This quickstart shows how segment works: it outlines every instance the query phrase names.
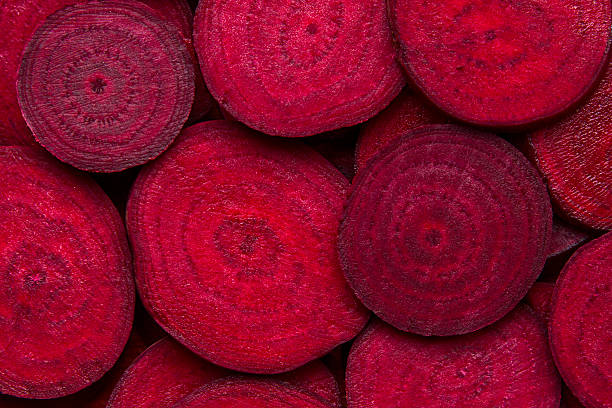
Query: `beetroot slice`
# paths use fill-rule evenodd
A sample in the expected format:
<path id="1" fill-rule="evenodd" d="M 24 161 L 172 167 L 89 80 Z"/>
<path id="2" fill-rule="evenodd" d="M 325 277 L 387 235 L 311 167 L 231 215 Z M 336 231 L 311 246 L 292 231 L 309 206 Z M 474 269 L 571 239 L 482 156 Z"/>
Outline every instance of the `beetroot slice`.
<path id="1" fill-rule="evenodd" d="M 519 305 L 515 310 L 492 326 L 464 336 L 441 338 L 426 338 L 398 331 L 378 320 L 373 321 L 355 342 L 349 356 L 347 370 L 347 399 L 349 408 L 423 407 L 448 408 L 538 407 L 545 408 L 557 408 L 560 402 L 561 382 L 557 373 L 547 344 L 544 326 L 527 306 Z"/>
<path id="2" fill-rule="evenodd" d="M 541 271 L 546 257 L 552 222 L 552 212 L 546 190 L 536 171 L 521 153 L 501 138 L 452 125 L 439 125 L 416 129 L 394 143 L 374 157 L 356 176 L 340 229 L 339 246 L 345 277 L 366 307 L 397 328 L 423 335 L 451 335 L 471 332 L 494 322 L 511 310 L 525 295 Z"/>
<path id="3" fill-rule="evenodd" d="M 122 222 L 115 208 L 99 187 L 91 179 L 73 173 L 42 153 L 27 148 L 1 147 L 0 152 L 0 258 L 0 344 L 0 392 L 24 398 L 52 398 L 74 393 L 99 379 L 117 360 L 129 336 L 133 316 L 134 290 L 131 273 L 129 251 Z"/>
<path id="4" fill-rule="evenodd" d="M 262 136 L 235 122 L 209 121 L 188 128 L 168 152 L 141 173 L 132 190 L 127 210 L 128 228 L 134 254 L 138 288 L 146 308 L 166 331 L 197 354 L 221 366 L 251 373 L 279 373 L 296 368 L 354 337 L 366 323 L 369 314 L 354 297 L 343 278 L 336 252 L 337 229 L 348 182 L 325 158 L 301 144 Z"/>
<path id="5" fill-rule="evenodd" d="M 612 7 L 609 0 L 550 0 L 546 1 L 460 0 L 449 2 L 429 0 L 387 0 L 390 19 L 401 52 L 401 61 L 416 85 L 439 107 L 459 119 L 479 125 L 502 127 L 520 126 L 550 118 L 563 112 L 580 100 L 592 86 L 605 63 L 609 46 Z"/>
<path id="6" fill-rule="evenodd" d="M 556 364 L 564 380 L 574 394 L 586 406 L 594 408 L 612 408 L 612 352 L 612 304 L 612 233 L 609 233 L 579 248 L 565 266 L 555 288 L 549 331 L 551 345 Z"/>
<path id="7" fill-rule="evenodd" d="M 612 155 L 612 120 L 610 113 L 612 106 L 612 64 L 609 64 L 602 80 L 595 91 L 576 112 L 562 120 L 530 135 L 528 146 L 530 154 L 540 171 L 546 179 L 553 201 L 564 215 L 575 222 L 593 229 L 607 230 L 612 228 L 612 170 Z"/>
<path id="8" fill-rule="evenodd" d="M 339 408 L 343 406 L 342 403 L 339 385 L 331 371 L 319 360 L 315 360 L 295 370 L 286 373 L 275 375 L 272 378 L 292 384 L 308 391 L 317 396 L 328 403 L 330 407 Z"/>
<path id="9" fill-rule="evenodd" d="M 547 282 L 536 282 L 529 290 L 525 299 L 527 303 L 547 325 L 550 319 L 552 297 L 555 285 Z"/>
<path id="10" fill-rule="evenodd" d="M 235 118 L 253 128 L 272 135 L 292 137 L 308 136 L 360 123 L 370 118 L 383 108 L 398 94 L 405 82 L 401 68 L 395 61 L 395 53 L 385 11 L 384 0 L 359 1 L 349 0 L 315 0 L 304 2 L 285 0 L 264 4 L 251 0 L 212 0 L 200 3 L 196 13 L 194 27 L 194 41 L 203 75 L 211 93 L 223 108 Z"/>
<path id="11" fill-rule="evenodd" d="M 193 63 L 181 36 L 176 28 L 156 16 L 150 8 L 136 2 L 118 1 L 103 1 L 64 8 L 51 16 L 39 27 L 25 50 L 17 85 L 19 101 L 25 119 L 38 141 L 59 159 L 84 170 L 107 172 L 118 171 L 141 164 L 159 155 L 177 136 L 190 111 L 194 93 Z"/>
<path id="12" fill-rule="evenodd" d="M 553 220 L 551 239 L 549 247 L 549 251 L 548 258 L 559 256 L 565 254 L 583 243 L 590 238 L 589 234 L 555 217 Z"/>

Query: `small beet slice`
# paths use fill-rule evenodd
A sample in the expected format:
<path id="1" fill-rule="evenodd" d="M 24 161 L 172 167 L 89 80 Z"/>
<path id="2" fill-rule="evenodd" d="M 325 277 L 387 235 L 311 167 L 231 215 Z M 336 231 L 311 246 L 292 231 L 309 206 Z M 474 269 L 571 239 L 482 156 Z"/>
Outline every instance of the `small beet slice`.
<path id="1" fill-rule="evenodd" d="M 609 0 L 552 0 L 546 1 L 462 0 L 447 2 L 428 0 L 387 0 L 390 21 L 401 50 L 401 61 L 416 85 L 438 106 L 455 117 L 474 124 L 497 127 L 511 127 L 522 126 L 553 117 L 565 111 L 580 100 L 590 89 L 605 64 L 609 45 L 612 7 Z"/>
<path id="2" fill-rule="evenodd" d="M 190 111 L 194 93 L 193 64 L 184 42 L 177 29 L 154 14 L 153 10 L 137 2 L 117 1 L 105 1 L 67 7 L 49 16 L 37 30 L 24 53 L 17 84 L 18 98 L 25 119 L 37 140 L 56 157 L 80 169 L 104 172 L 118 171 L 141 164 L 159 155 L 177 136 Z"/>
<path id="3" fill-rule="evenodd" d="M 327 160 L 302 144 L 260 135 L 235 122 L 209 121 L 187 128 L 170 150 L 141 173 L 132 190 L 127 210 L 128 230 L 134 253 L 137 285 L 145 306 L 158 323 L 170 334 L 193 351 L 216 364 L 239 371 L 268 374 L 289 371 L 325 354 L 336 346 L 353 338 L 367 322 L 368 314 L 355 298 L 343 278 L 336 252 L 337 231 L 348 182 Z"/>
<path id="4" fill-rule="evenodd" d="M 590 238 L 589 234 L 567 223 L 560 219 L 555 217 L 553 220 L 551 239 L 549 247 L 549 251 L 548 258 L 556 257 L 564 254 L 576 248 Z"/>
<path id="5" fill-rule="evenodd" d="M 536 282 L 529 290 L 525 299 L 527 303 L 546 324 L 549 323 L 552 304 L 552 297 L 555 285 L 547 282 Z"/>
<path id="6" fill-rule="evenodd" d="M 534 162 L 546 179 L 553 202 L 564 215 L 575 222 L 592 229 L 608 230 L 612 228 L 612 170 L 612 120 L 610 113 L 612 106 L 612 64 L 609 64 L 604 76 L 594 92 L 577 111 L 560 121 L 531 134 L 528 141 L 528 151 Z"/>
<path id="7" fill-rule="evenodd" d="M 319 360 L 315 360 L 293 371 L 273 376 L 272 378 L 292 384 L 301 388 L 307 390 L 316 395 L 328 403 L 330 407 L 339 408 L 343 406 L 342 403 L 339 385 L 331 371 Z"/>
<path id="8" fill-rule="evenodd" d="M 557 367 L 566 383 L 576 397 L 588 408 L 608 408 L 612 406 L 612 330 L 612 233 L 608 233 L 578 249 L 565 266 L 556 285 L 552 305 L 551 320 L 549 328 L 550 342 Z"/>
<path id="9" fill-rule="evenodd" d="M 285 0 L 262 4 L 251 0 L 213 0 L 200 3 L 196 13 L 194 27 L 194 41 L 203 75 L 211 93 L 219 103 L 231 116 L 253 128 L 272 135 L 291 137 L 309 136 L 360 123 L 370 118 L 383 108 L 399 93 L 405 82 L 401 68 L 395 61 L 395 51 L 385 11 L 384 0 L 315 0 L 304 2 Z"/>
<path id="10" fill-rule="evenodd" d="M 349 356 L 347 370 L 347 392 L 348 408 L 426 407 L 445 408 L 466 408 L 525 407 L 558 408 L 561 396 L 561 383 L 548 347 L 544 324 L 524 305 L 519 305 L 516 309 L 495 324 L 480 331 L 462 336 L 440 338 L 422 337 L 399 331 L 378 320 L 373 321 L 355 342 Z"/>
<path id="11" fill-rule="evenodd" d="M 494 322 L 506 314 L 523 298 L 542 270 L 547 253 L 552 221 L 552 211 L 546 189 L 535 169 L 520 152 L 504 140 L 493 135 L 451 125 L 436 125 L 413 130 L 378 154 L 356 175 L 341 225 L 339 243 L 341 260 L 346 278 L 364 304 L 381 318 L 399 329 L 423 335 L 453 335 L 471 332 Z"/>
<path id="12" fill-rule="evenodd" d="M 122 221 L 110 200 L 92 180 L 71 171 L 43 153 L 28 148 L 4 147 L 0 149 L 0 232 L 0 319 L 0 392 L 22 398 L 55 398 L 76 392 L 97 380 L 112 367 L 126 344 L 132 323 L 134 304 L 134 294 L 129 251 Z"/>

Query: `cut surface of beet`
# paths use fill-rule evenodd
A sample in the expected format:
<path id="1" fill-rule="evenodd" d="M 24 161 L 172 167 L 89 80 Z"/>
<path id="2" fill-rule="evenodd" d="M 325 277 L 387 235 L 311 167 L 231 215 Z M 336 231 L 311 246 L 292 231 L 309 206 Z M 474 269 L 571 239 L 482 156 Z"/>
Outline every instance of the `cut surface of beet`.
<path id="1" fill-rule="evenodd" d="M 315 360 L 292 371 L 270 377 L 292 384 L 308 391 L 322 399 L 328 403 L 330 407 L 339 408 L 343 406 L 341 398 L 339 385 L 332 373 L 320 360 Z"/>
<path id="2" fill-rule="evenodd" d="M 341 261 L 347 280 L 363 303 L 385 321 L 402 330 L 424 335 L 451 335 L 471 332 L 494 322 L 511 310 L 525 295 L 541 271 L 547 254 L 552 221 L 552 212 L 546 189 L 535 169 L 521 153 L 500 137 L 451 125 L 439 125 L 419 128 L 410 132 L 375 156 L 356 176 L 345 210 L 340 230 L 339 245 Z"/>
<path id="3" fill-rule="evenodd" d="M 536 282 L 529 290 L 525 299 L 526 303 L 531 307 L 544 323 L 549 324 L 552 302 L 552 297 L 555 285 L 553 283 L 543 282 Z"/>
<path id="4" fill-rule="evenodd" d="M 610 114 L 612 107 L 612 64 L 609 64 L 601 81 L 592 95 L 572 114 L 560 121 L 531 134 L 528 143 L 529 154 L 545 178 L 553 201 L 561 212 L 572 221 L 592 229 L 607 230 L 612 229 L 612 170 L 612 118 Z"/>
<path id="5" fill-rule="evenodd" d="M 612 233 L 608 233 L 578 249 L 565 266 L 558 280 L 553 297 L 551 319 L 549 328 L 550 342 L 555 360 L 560 373 L 574 395 L 588 408 L 608 408 L 612 407 L 612 324 Z"/>
<path id="6" fill-rule="evenodd" d="M 200 3 L 196 13 L 194 27 L 194 41 L 203 75 L 210 91 L 219 103 L 231 116 L 253 128 L 271 135 L 291 137 L 309 136 L 360 123 L 370 118 L 383 108 L 399 93 L 405 82 L 401 68 L 395 61 L 395 52 L 385 11 L 384 0 L 318 0 L 306 2 L 283 0 L 261 4 L 255 1 L 231 0 L 214 0 Z"/>
<path id="7" fill-rule="evenodd" d="M 368 314 L 355 298 L 343 278 L 337 255 L 337 230 L 348 183 L 338 170 L 320 155 L 300 143 L 260 135 L 235 122 L 210 121 L 187 128 L 168 152 L 144 170 L 135 183 L 128 203 L 127 222 L 135 260 L 136 279 L 143 302 L 151 314 L 166 331 L 193 351 L 216 364 L 240 371 L 256 373 L 279 373 L 299 367 L 354 337 L 366 323 Z"/>
<path id="8" fill-rule="evenodd" d="M 110 200 L 92 180 L 73 172 L 45 154 L 28 148 L 2 147 L 0 151 L 0 268 L 0 351 L 0 393 L 26 398 L 55 398 L 76 392 L 97 380 L 112 367 L 126 344 L 133 320 L 134 294 L 129 251 L 122 221 Z"/>
<path id="9" fill-rule="evenodd" d="M 418 336 L 402 332 L 378 320 L 372 322 L 355 342 L 349 356 L 347 370 L 347 392 L 348 408 L 384 408 L 391 407 L 404 408 L 421 407 L 444 408 L 464 408 L 525 407 L 558 408 L 561 395 L 561 382 L 555 368 L 547 343 L 544 324 L 524 305 L 520 305 L 503 319 L 480 331 L 462 336 L 439 338 Z"/>
<path id="10" fill-rule="evenodd" d="M 590 238 L 589 234 L 575 227 L 556 217 L 553 220 L 551 239 L 549 247 L 549 251 L 548 258 L 560 256 L 577 247 Z"/>
<path id="11" fill-rule="evenodd" d="M 408 0 L 387 0 L 390 22 L 401 51 L 401 61 L 416 85 L 438 106 L 455 117 L 474 124 L 498 127 L 510 127 L 521 126 L 553 117 L 565 111 L 576 103 L 589 91 L 606 61 L 609 45 L 612 7 L 609 0 L 552 0 L 548 1 L 462 0 L 449 2 Z"/>
<path id="12" fill-rule="evenodd" d="M 38 28 L 25 50 L 17 84 L 18 99 L 24 117 L 39 143 L 61 160 L 83 170 L 106 172 L 118 171 L 141 164 L 159 155 L 177 136 L 190 111 L 194 95 L 194 76 L 192 59 L 177 28 L 161 19 L 148 7 L 137 2 L 117 1 L 102 1 L 67 7 L 53 14 Z"/>

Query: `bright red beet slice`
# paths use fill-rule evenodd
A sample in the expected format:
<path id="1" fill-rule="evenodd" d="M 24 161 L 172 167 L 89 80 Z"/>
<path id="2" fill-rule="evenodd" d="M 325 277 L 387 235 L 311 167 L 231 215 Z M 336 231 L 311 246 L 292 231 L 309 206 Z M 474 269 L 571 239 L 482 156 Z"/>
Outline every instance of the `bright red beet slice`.
<path id="1" fill-rule="evenodd" d="M 195 17 L 194 30 L 194 41 L 203 74 L 210 91 L 219 103 L 231 116 L 253 128 L 272 135 L 292 137 L 308 136 L 360 123 L 370 118 L 383 108 L 398 94 L 405 82 L 401 68 L 395 61 L 395 53 L 385 11 L 384 0 L 315 0 L 304 2 L 284 0 L 263 4 L 250 0 L 213 0 L 200 3 Z"/>
<path id="2" fill-rule="evenodd" d="M 542 270 L 547 253 L 552 221 L 552 212 L 546 189 L 535 169 L 521 153 L 506 141 L 493 135 L 450 125 L 437 125 L 413 130 L 377 155 L 356 176 L 340 230 L 339 244 L 341 260 L 346 278 L 364 304 L 381 318 L 399 329 L 423 335 L 453 335 L 471 332 L 494 322 L 506 314 L 523 298 Z"/>
<path id="3" fill-rule="evenodd" d="M 606 61 L 610 32 L 612 7 L 609 0 L 550 0 L 546 1 L 462 0 L 441 2 L 432 0 L 388 0 L 390 21 L 401 50 L 401 61 L 417 86 L 438 106 L 455 117 L 475 124 L 498 127 L 520 126 L 550 118 L 563 112 L 580 100 L 592 86 Z"/>
<path id="4" fill-rule="evenodd" d="M 525 299 L 527 303 L 547 325 L 550 319 L 552 297 L 555 285 L 553 283 L 543 282 L 536 282 L 529 290 Z"/>
<path id="5" fill-rule="evenodd" d="M 556 285 L 553 301 L 549 331 L 551 345 L 556 364 L 563 378 L 575 396 L 588 408 L 608 408 L 612 406 L 612 327 L 612 233 L 608 233 L 578 249 L 565 266 Z"/>
<path id="6" fill-rule="evenodd" d="M 439 408 L 466 408 L 525 407 L 556 408 L 560 405 L 561 383 L 548 348 L 544 324 L 525 306 L 520 305 L 503 319 L 480 331 L 462 336 L 441 338 L 422 337 L 399 331 L 378 320 L 373 321 L 355 342 L 349 356 L 347 370 L 347 392 L 348 408 L 426 407 Z"/>
<path id="7" fill-rule="evenodd" d="M 269 377 L 292 384 L 306 390 L 319 397 L 328 403 L 330 407 L 339 408 L 343 406 L 342 404 L 339 385 L 331 371 L 319 360 L 315 360 L 295 370 L 285 373 Z"/>
<path id="8" fill-rule="evenodd" d="M 528 148 L 535 164 L 546 179 L 553 201 L 565 216 L 576 222 L 589 228 L 605 230 L 612 228 L 612 172 L 612 118 L 610 114 L 612 107 L 612 64 L 610 64 L 602 80 L 595 91 L 576 112 L 560 121 L 530 135 Z"/>
<path id="9" fill-rule="evenodd" d="M 264 137 L 235 122 L 211 121 L 189 127 L 168 152 L 144 170 L 134 185 L 128 205 L 128 229 L 134 253 L 138 288 L 145 305 L 157 322 L 176 339 L 201 356 L 221 366 L 251 373 L 276 373 L 288 371 L 316 358 L 354 337 L 366 323 L 368 314 L 353 296 L 343 277 L 336 253 L 337 230 L 348 183 L 346 179 L 322 156 L 299 143 Z"/>
<path id="10" fill-rule="evenodd" d="M 177 136 L 190 111 L 194 92 L 193 63 L 181 36 L 176 28 L 156 16 L 150 8 L 136 2 L 118 1 L 103 1 L 68 7 L 52 15 L 39 27 L 25 50 L 17 85 L 19 101 L 25 120 L 39 142 L 56 157 L 80 169 L 105 172 L 118 171 L 141 164 L 159 155 Z"/>
<path id="11" fill-rule="evenodd" d="M 116 209 L 98 186 L 90 179 L 74 173 L 43 153 L 24 148 L 4 147 L 0 149 L 0 233 L 0 320 L 0 392 L 24 398 L 52 398 L 71 394 L 93 383 L 112 367 L 126 344 L 132 323 L 134 303 L 134 289 L 131 272 L 129 251 L 123 225 Z"/>

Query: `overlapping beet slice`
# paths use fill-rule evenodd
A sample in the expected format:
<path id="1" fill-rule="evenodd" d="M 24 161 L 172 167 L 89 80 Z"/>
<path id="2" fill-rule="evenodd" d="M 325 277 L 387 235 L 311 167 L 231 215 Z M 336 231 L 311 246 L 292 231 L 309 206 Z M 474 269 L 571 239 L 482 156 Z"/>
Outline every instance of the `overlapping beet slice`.
<path id="1" fill-rule="evenodd" d="M 547 255 L 552 219 L 552 212 L 546 189 L 535 169 L 522 154 L 506 141 L 493 135 L 451 125 L 440 125 L 416 129 L 383 150 L 355 178 L 340 230 L 339 245 L 342 264 L 346 278 L 364 304 L 381 318 L 399 329 L 425 335 L 451 335 L 471 332 L 494 322 L 511 310 L 525 295 L 541 271 Z"/>
<path id="2" fill-rule="evenodd" d="M 113 366 L 127 341 L 132 323 L 134 303 L 134 289 L 131 272 L 129 251 L 122 222 L 112 203 L 92 180 L 72 172 L 45 154 L 28 148 L 2 147 L 0 151 L 0 182 L 2 189 L 0 202 L 0 300 L 0 393 L 26 398 L 53 398 L 73 393 L 94 382 Z"/>
<path id="3" fill-rule="evenodd" d="M 553 283 L 543 282 L 536 282 L 529 290 L 525 299 L 527 303 L 546 324 L 549 323 L 552 304 L 552 297 L 555 285 Z"/>
<path id="4" fill-rule="evenodd" d="M 612 329 L 612 233 L 608 233 L 578 249 L 563 269 L 555 289 L 549 329 L 550 341 L 555 361 L 563 378 L 573 393 L 585 406 L 595 408 L 612 408 L 612 343 L 611 339 Z"/>
<path id="5" fill-rule="evenodd" d="M 554 408 L 559 406 L 561 394 L 561 383 L 548 348 L 544 326 L 526 305 L 520 305 L 502 320 L 480 331 L 462 336 L 441 338 L 426 338 L 399 331 L 378 320 L 373 321 L 355 342 L 349 356 L 347 370 L 347 392 L 348 408 L 424 407 L 449 408 L 535 407 Z"/>
<path id="6" fill-rule="evenodd" d="M 395 52 L 385 11 L 384 0 L 315 0 L 307 2 L 284 0 L 262 4 L 253 1 L 233 0 L 214 0 L 200 3 L 195 17 L 194 30 L 194 42 L 204 77 L 211 93 L 223 108 L 238 120 L 253 128 L 272 135 L 294 137 L 313 135 L 363 122 L 385 107 L 399 92 L 404 84 L 403 72 L 395 60 Z"/>
<path id="7" fill-rule="evenodd" d="M 316 358 L 355 336 L 365 324 L 368 314 L 354 297 L 343 278 L 336 252 L 337 229 L 348 182 L 330 163 L 317 153 L 298 143 L 264 137 L 235 122 L 210 121 L 187 128 L 170 150 L 145 170 L 136 181 L 128 205 L 128 229 L 134 253 L 138 289 L 149 312 L 170 334 L 193 351 L 216 364 L 241 371 L 256 373 L 276 373 L 288 371 Z"/>
<path id="8" fill-rule="evenodd" d="M 574 249 L 591 237 L 588 233 L 573 226 L 556 217 L 553 220 L 551 239 L 549 247 L 549 251 L 548 258 L 557 257 L 566 253 Z"/>
<path id="9" fill-rule="evenodd" d="M 193 63 L 182 37 L 174 25 L 167 24 L 148 7 L 138 2 L 118 1 L 102 1 L 67 7 L 53 14 L 39 27 L 26 48 L 20 69 L 17 86 L 19 102 L 25 119 L 37 140 L 59 159 L 84 170 L 107 172 L 118 171 L 141 164 L 159 155 L 177 136 L 190 111 L 194 95 Z"/>
<path id="10" fill-rule="evenodd" d="M 609 45 L 612 8 L 609 0 L 534 1 L 476 0 L 462 0 L 450 2 L 407 0 L 387 0 L 390 19 L 401 52 L 401 61 L 416 85 L 436 104 L 451 115 L 474 124 L 498 127 L 522 126 L 558 115 L 579 101 L 590 89 L 605 63 Z"/>

